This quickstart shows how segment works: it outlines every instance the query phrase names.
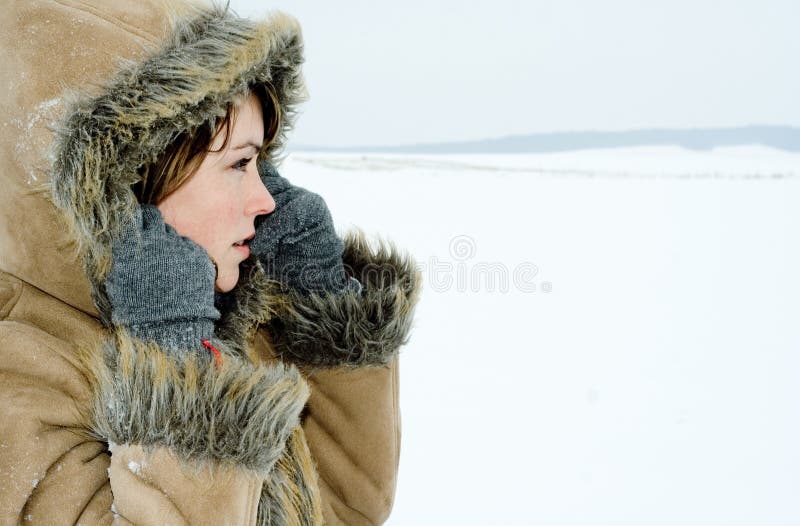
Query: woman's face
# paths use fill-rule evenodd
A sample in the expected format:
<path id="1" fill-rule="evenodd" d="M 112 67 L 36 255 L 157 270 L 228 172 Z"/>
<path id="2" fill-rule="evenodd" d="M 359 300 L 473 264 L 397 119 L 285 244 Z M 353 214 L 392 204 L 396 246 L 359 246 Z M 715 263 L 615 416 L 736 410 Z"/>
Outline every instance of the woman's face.
<path id="1" fill-rule="evenodd" d="M 251 93 L 243 102 L 237 105 L 229 141 L 227 147 L 219 152 L 225 137 L 224 130 L 217 134 L 205 159 L 191 178 L 157 205 L 167 223 L 174 227 L 179 234 L 189 238 L 204 248 L 217 266 L 216 291 L 227 292 L 234 288 L 239 278 L 239 264 L 249 257 L 249 247 L 240 243 L 252 237 L 255 232 L 254 221 L 257 215 L 272 213 L 275 207 L 275 202 L 261 181 L 256 165 L 256 158 L 264 138 L 263 116 L 260 100 Z"/>

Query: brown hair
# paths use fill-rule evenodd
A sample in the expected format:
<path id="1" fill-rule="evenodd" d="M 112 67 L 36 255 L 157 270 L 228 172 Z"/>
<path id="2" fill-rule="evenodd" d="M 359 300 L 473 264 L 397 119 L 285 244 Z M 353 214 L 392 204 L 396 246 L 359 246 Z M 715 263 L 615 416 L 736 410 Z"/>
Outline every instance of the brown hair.
<path id="1" fill-rule="evenodd" d="M 208 153 L 212 152 L 211 145 L 218 134 L 224 131 L 225 135 L 223 143 L 217 152 L 226 149 L 229 143 L 232 125 L 236 118 L 236 106 L 232 103 L 227 106 L 225 115 L 213 122 L 209 120 L 192 133 L 184 132 L 177 136 L 164 150 L 155 162 L 144 165 L 139 172 L 140 180 L 132 187 L 138 201 L 143 204 L 157 204 L 188 181 L 202 163 Z M 276 92 L 270 83 L 252 85 L 249 91 L 257 96 L 262 106 L 265 133 L 262 149 L 271 143 L 278 134 L 281 120 L 281 112 Z"/>

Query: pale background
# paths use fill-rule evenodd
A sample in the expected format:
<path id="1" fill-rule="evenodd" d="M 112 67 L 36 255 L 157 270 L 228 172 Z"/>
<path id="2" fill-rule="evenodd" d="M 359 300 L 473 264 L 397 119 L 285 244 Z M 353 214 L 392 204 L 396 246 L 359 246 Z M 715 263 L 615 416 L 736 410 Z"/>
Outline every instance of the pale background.
<path id="1" fill-rule="evenodd" d="M 325 196 L 340 231 L 357 224 L 371 234 L 390 238 L 417 257 L 425 283 L 410 344 L 402 349 L 401 386 L 403 441 L 399 483 L 391 525 L 800 525 L 800 353 L 800 245 L 800 155 L 751 144 L 702 152 L 666 146 L 524 155 L 414 155 L 314 153 L 294 150 L 280 168 L 284 176 Z M 298 16 L 306 32 L 310 99 L 296 129 L 295 143 L 323 146 L 357 146 L 476 139 L 523 133 L 571 130 L 800 124 L 798 57 L 800 4 L 786 1 L 552 2 L 412 2 L 277 2 L 270 4 Z M 242 15 L 264 13 L 265 3 L 233 2 Z"/>
<path id="2" fill-rule="evenodd" d="M 294 135 L 298 143 L 322 146 L 351 146 L 479 139 L 514 134 L 590 129 L 609 130 L 661 127 L 699 127 L 762 124 L 800 125 L 800 69 L 796 63 L 800 52 L 800 3 L 795 0 L 604 0 L 494 0 L 488 3 L 465 0 L 405 0 L 401 2 L 342 0 L 331 2 L 300 0 L 232 0 L 231 5 L 241 14 L 260 16 L 274 8 L 296 15 L 303 27 L 307 51 L 306 73 L 311 97 Z"/>

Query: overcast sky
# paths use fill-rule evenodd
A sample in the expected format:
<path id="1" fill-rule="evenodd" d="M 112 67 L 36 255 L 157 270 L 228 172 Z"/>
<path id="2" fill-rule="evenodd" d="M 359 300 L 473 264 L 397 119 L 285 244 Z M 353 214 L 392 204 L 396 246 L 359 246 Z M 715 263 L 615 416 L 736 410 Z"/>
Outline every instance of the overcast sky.
<path id="1" fill-rule="evenodd" d="M 293 135 L 293 143 L 323 146 L 387 145 L 479 139 L 526 133 L 578 130 L 617 130 L 660 127 L 740 126 L 750 124 L 800 124 L 800 0 L 735 0 L 728 2 L 705 0 L 549 0 L 473 2 L 466 0 L 355 1 L 231 0 L 231 6 L 241 15 L 262 17 L 271 9 L 279 9 L 297 17 L 303 27 L 306 49 L 305 72 L 311 98 L 305 105 Z"/>

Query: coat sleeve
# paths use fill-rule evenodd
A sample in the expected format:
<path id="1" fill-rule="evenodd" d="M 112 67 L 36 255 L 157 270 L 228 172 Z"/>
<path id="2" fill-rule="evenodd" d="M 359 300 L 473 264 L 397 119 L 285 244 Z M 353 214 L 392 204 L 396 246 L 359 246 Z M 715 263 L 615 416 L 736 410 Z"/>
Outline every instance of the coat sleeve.
<path id="1" fill-rule="evenodd" d="M 0 272 L 0 524 L 140 524 L 280 524 L 315 525 L 323 522 L 315 469 L 298 416 L 308 397 L 308 384 L 293 365 L 256 365 L 238 355 L 226 355 L 220 368 L 209 355 L 185 353 L 177 357 L 164 354 L 156 345 L 139 342 L 124 331 L 104 332 L 92 319 L 35 288 Z M 229 354 L 231 346 L 220 344 L 220 350 Z"/>
<path id="2" fill-rule="evenodd" d="M 348 273 L 360 281 L 363 287 L 362 292 L 349 291 L 340 295 L 303 296 L 291 290 L 277 289 L 270 294 L 271 317 L 258 331 L 277 358 L 298 365 L 312 388 L 303 425 L 312 455 L 317 465 L 325 524 L 371 525 L 384 523 L 390 512 L 394 501 L 400 449 L 400 416 L 398 404 L 398 349 L 408 341 L 414 310 L 420 294 L 421 276 L 412 258 L 388 243 L 371 246 L 360 231 L 352 231 L 344 237 L 344 261 Z"/>
<path id="3" fill-rule="evenodd" d="M 298 417 L 308 397 L 308 386 L 295 367 L 282 365 L 256 366 L 225 352 L 220 368 L 208 357 L 189 352 L 177 356 L 166 354 L 154 344 L 140 341 L 118 328 L 101 352 L 88 352 L 83 356 L 94 395 L 92 410 L 93 434 L 109 443 L 111 452 L 109 474 L 116 523 L 146 525 L 165 524 L 279 524 L 281 514 L 287 523 L 319 524 L 319 502 L 316 477 Z"/>
<path id="4" fill-rule="evenodd" d="M 92 396 L 84 375 L 66 343 L 27 322 L 5 319 L 0 322 L 0 445 L 0 524 L 9 525 L 42 524 L 89 524 L 106 525 L 112 522 L 112 496 L 108 477 L 109 457 L 105 442 L 83 434 L 85 408 Z M 0 297 L 2 292 L 2 280 L 0 275 Z M 0 304 L 0 319 L 3 314 Z"/>
<path id="5" fill-rule="evenodd" d="M 355 525 L 382 524 L 389 516 L 394 502 L 400 451 L 400 416 L 397 400 L 397 384 L 398 363 L 396 358 L 387 366 L 321 370 L 309 375 L 311 394 L 308 405 L 308 414 L 303 426 L 320 474 L 320 487 L 327 523 Z"/>

